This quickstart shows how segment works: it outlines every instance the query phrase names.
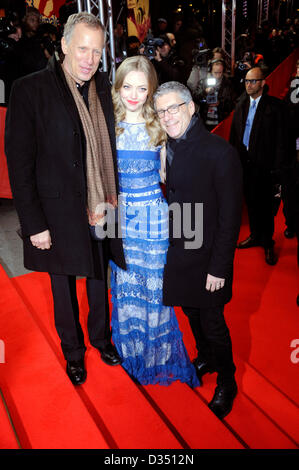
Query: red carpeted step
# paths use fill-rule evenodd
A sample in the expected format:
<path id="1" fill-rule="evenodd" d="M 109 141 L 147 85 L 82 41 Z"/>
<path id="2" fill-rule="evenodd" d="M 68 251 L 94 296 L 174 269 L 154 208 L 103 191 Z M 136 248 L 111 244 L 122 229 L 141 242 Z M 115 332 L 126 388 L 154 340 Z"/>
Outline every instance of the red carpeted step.
<path id="1" fill-rule="evenodd" d="M 5 399 L 1 390 L 0 391 L 0 449 L 19 449 L 20 447 L 16 436 L 14 432 L 13 426 L 8 413 L 7 406 L 4 400 Z M 1 363 L 0 366 L 1 368 Z"/>
<path id="2" fill-rule="evenodd" d="M 233 300 L 226 306 L 225 314 L 231 331 L 235 358 L 240 356 L 242 360 L 237 360 L 237 375 L 240 392 L 236 400 L 232 412 L 223 422 L 241 443 L 252 448 L 293 448 L 298 435 L 295 424 L 297 414 L 296 405 L 298 394 L 298 376 L 295 365 L 290 362 L 290 342 L 298 328 L 298 317 L 295 305 L 290 298 L 289 288 L 295 290 L 296 264 L 295 266 L 296 246 L 294 240 L 285 240 L 282 235 L 283 221 L 280 210 L 278 218 L 281 233 L 276 236 L 277 242 L 276 246 L 280 254 L 279 263 L 273 267 L 266 265 L 262 249 L 237 250 L 236 259 L 234 293 Z M 118 388 L 118 379 L 123 394 L 120 401 L 126 398 L 126 376 L 117 372 L 98 361 L 97 352 L 90 348 L 87 353 L 88 377 L 92 377 L 84 386 L 88 392 L 82 399 L 96 420 L 98 414 L 103 417 L 105 423 L 111 423 L 111 430 L 117 424 L 117 415 L 113 414 L 114 399 L 113 390 Z M 189 407 L 182 404 L 180 383 L 170 387 L 145 387 L 141 390 L 149 403 L 166 424 L 182 446 L 198 446 L 191 426 L 183 430 L 184 414 L 191 419 L 196 430 L 196 416 L 191 416 Z M 58 358 L 62 358 L 54 325 L 48 276 L 35 273 L 12 280 L 22 295 L 27 306 Z M 130 447 L 134 438 L 134 432 L 125 424 L 132 418 L 125 403 L 118 407 L 118 412 L 124 416 L 123 425 L 118 428 L 116 441 L 123 447 Z M 195 344 L 186 318 L 178 308 L 177 313 L 186 346 L 192 359 L 195 354 Z M 207 403 L 212 397 L 215 387 L 215 376 L 208 376 L 203 388 L 199 389 L 200 401 L 192 407 L 201 411 L 202 399 Z M 80 308 L 83 313 L 82 321 L 86 323 L 87 304 L 83 280 L 78 282 L 78 289 L 80 300 Z M 141 447 L 148 441 L 146 430 L 144 436 L 138 432 L 137 445 Z M 100 394 L 105 403 L 113 403 L 101 410 L 97 404 L 97 394 Z M 216 420 L 222 426 L 215 428 L 220 441 L 223 424 Z M 243 225 L 241 239 L 247 236 L 246 226 Z M 175 411 L 177 406 L 182 407 L 183 412 L 176 415 Z M 209 435 L 212 430 L 203 438 L 207 440 L 205 446 L 209 447 Z M 209 411 L 205 405 L 203 412 L 208 420 Z M 34 290 L 34 297 L 27 296 L 30 288 Z M 101 377 L 109 374 L 108 385 Z M 156 439 L 155 433 L 150 433 L 150 439 Z M 139 420 L 134 416 L 135 428 Z M 188 389 L 188 396 L 195 393 Z M 151 422 L 146 429 L 153 429 Z M 211 427 L 214 420 L 212 415 Z"/>
<path id="3" fill-rule="evenodd" d="M 113 367 L 107 365 L 103 363 L 98 352 L 93 348 L 88 348 L 86 360 L 88 375 L 88 379 L 82 388 L 88 400 L 87 408 L 90 404 L 89 410 L 96 422 L 98 413 L 102 417 L 114 438 L 119 448 L 124 449 L 180 449 L 184 448 L 184 440 L 169 427 L 167 421 L 156 411 L 134 383 L 128 376 L 121 366 Z"/>
<path id="4" fill-rule="evenodd" d="M 86 358 L 86 364 L 88 376 L 86 383 L 76 390 L 79 396 L 96 423 L 105 428 L 111 437 L 109 443 L 111 447 L 128 448 L 161 448 L 183 448 L 183 441 L 169 429 L 167 424 L 154 409 L 120 366 L 114 367 L 107 366 L 100 358 L 98 351 L 90 347 L 86 333 L 86 313 L 88 309 L 85 288 L 85 281 L 82 279 L 77 282 L 77 287 L 81 316 L 81 323 L 85 332 L 87 349 Z M 53 315 L 49 276 L 45 274 L 33 273 L 16 278 L 12 281 L 23 299 L 47 341 L 56 355 L 61 365 L 65 363 L 61 351 L 57 334 L 53 322 Z M 30 290 L 35 294 L 28 296 Z"/>
<path id="5" fill-rule="evenodd" d="M 293 423 L 298 422 L 298 409 L 282 394 L 269 384 L 247 364 L 235 357 L 235 361 L 237 368 L 237 379 L 239 391 L 234 403 L 233 409 L 229 415 L 224 419 L 224 423 L 228 425 L 250 448 L 257 449 L 292 449 L 297 448 L 296 437 L 292 431 Z M 216 384 L 216 374 L 207 374 L 204 378 L 204 384 L 202 388 L 197 389 L 197 393 L 208 403 L 212 398 Z M 262 407 L 259 399 L 263 396 L 269 402 L 268 406 Z M 285 421 L 286 416 L 290 418 L 290 422 Z M 255 393 L 251 392 L 255 389 Z M 289 414 L 293 411 L 293 415 Z"/>
<path id="6" fill-rule="evenodd" d="M 233 411 L 226 417 L 225 421 L 229 426 L 250 448 L 292 448 L 296 447 L 298 435 L 298 428 L 295 423 L 298 422 L 298 408 L 294 405 L 293 401 L 281 393 L 264 379 L 247 363 L 237 356 L 236 348 L 234 348 L 234 358 L 237 368 L 237 380 L 239 388 L 239 393 L 234 403 Z M 184 332 L 184 339 L 187 346 L 191 359 L 196 354 L 194 342 L 188 323 L 185 316 L 180 309 L 175 309 L 181 328 Z M 198 389 L 199 394 L 207 403 L 212 399 L 216 384 L 216 374 L 210 375 L 209 373 L 204 379 L 204 386 Z"/>
<path id="7" fill-rule="evenodd" d="M 93 348 L 88 347 L 86 358 L 86 363 L 88 371 L 88 380 L 78 392 L 94 419 L 100 414 L 105 423 L 109 423 L 109 428 L 120 448 L 175 448 L 179 447 L 204 448 L 242 448 L 241 444 L 209 410 L 206 406 L 194 393 L 191 389 L 183 384 L 177 383 L 168 387 L 154 386 L 137 388 L 121 367 L 112 368 L 106 365 L 100 360 L 98 352 Z M 15 278 L 13 282 L 26 302 L 33 316 L 57 353 L 61 357 L 57 336 L 53 323 L 52 303 L 50 297 L 50 285 L 48 275 L 33 273 L 28 275 Z M 86 324 L 87 303 L 84 280 L 79 280 L 77 286 L 83 329 Z M 36 297 L 28 299 L 27 294 L 30 286 Z M 37 312 L 44 312 L 40 316 Z M 178 414 L 178 405 L 181 411 Z"/>
<path id="8" fill-rule="evenodd" d="M 299 311 L 295 301 L 299 291 L 298 280 L 298 268 L 296 264 L 296 240 L 286 240 L 281 233 L 276 236 L 277 250 L 280 254 L 277 265 L 273 267 L 265 263 L 262 248 L 251 248 L 246 255 L 245 250 L 237 252 L 235 274 L 234 296 L 230 304 L 226 308 L 225 313 L 230 328 L 234 349 L 243 360 L 251 364 L 264 375 L 293 401 L 299 405 L 299 365 L 291 360 L 292 349 L 291 344 L 292 340 L 298 338 L 299 324 Z"/>
<path id="9" fill-rule="evenodd" d="M 72 448 L 108 448 L 106 440 L 90 416 L 82 402 L 60 366 L 55 355 L 47 343 L 15 289 L 0 265 L 0 326 L 1 336 L 5 344 L 5 363 L 1 365 L 1 386 L 21 443 L 22 448 L 53 448 L 57 449 Z M 28 295 L 33 296 L 34 292 L 29 290 Z"/>
<path id="10" fill-rule="evenodd" d="M 231 432 L 209 409 L 193 390 L 186 385 L 179 382 L 177 382 L 166 388 L 164 387 L 148 386 L 144 387 L 145 392 L 166 415 L 168 419 L 180 434 L 184 436 L 184 439 L 190 448 L 195 449 L 241 449 L 245 446 Z M 199 386 L 196 390 L 200 390 Z"/>

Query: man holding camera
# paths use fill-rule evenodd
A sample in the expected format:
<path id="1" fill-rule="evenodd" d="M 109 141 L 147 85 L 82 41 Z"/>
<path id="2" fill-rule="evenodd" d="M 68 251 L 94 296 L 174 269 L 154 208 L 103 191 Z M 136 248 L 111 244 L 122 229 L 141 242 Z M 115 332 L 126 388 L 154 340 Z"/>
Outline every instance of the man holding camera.
<path id="1" fill-rule="evenodd" d="M 159 80 L 159 85 L 168 81 L 177 81 L 183 83 L 185 82 L 184 69 L 184 61 L 178 57 L 175 50 L 171 45 L 171 41 L 169 37 L 165 34 L 160 36 L 161 44 L 156 46 L 156 51 L 155 56 L 153 61 Z"/>
<path id="2" fill-rule="evenodd" d="M 208 130 L 212 130 L 216 126 L 224 119 L 226 118 L 233 109 L 235 104 L 235 94 L 231 82 L 225 75 L 225 62 L 221 59 L 215 59 L 209 62 L 208 68 L 209 72 L 206 78 L 200 80 L 198 88 L 194 91 L 194 99 L 200 107 L 200 113 L 205 124 Z"/>

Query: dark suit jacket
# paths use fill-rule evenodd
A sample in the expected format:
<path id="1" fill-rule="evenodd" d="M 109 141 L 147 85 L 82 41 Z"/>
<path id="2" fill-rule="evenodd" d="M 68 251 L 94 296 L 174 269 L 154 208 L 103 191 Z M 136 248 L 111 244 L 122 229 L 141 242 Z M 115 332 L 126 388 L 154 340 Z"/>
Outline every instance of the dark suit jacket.
<path id="1" fill-rule="evenodd" d="M 26 268 L 33 270 L 61 274 L 88 276 L 94 277 L 94 262 L 86 209 L 86 184 L 84 163 L 85 147 L 85 138 L 77 109 L 60 65 L 53 57 L 46 69 L 19 79 L 14 83 L 7 112 L 5 136 L 5 147 L 12 191 L 24 239 L 24 263 Z M 116 153 L 113 109 L 109 83 L 106 74 L 99 73 L 95 75 L 97 90 L 106 119 L 114 160 L 116 179 L 117 175 Z M 29 239 L 30 235 L 39 233 L 47 229 L 50 230 L 53 244 L 50 250 L 39 250 L 33 247 Z M 121 239 L 110 240 L 111 256 L 118 265 L 125 266 Z"/>
<path id="2" fill-rule="evenodd" d="M 287 119 L 287 114 L 286 105 L 280 100 L 272 96 L 268 95 L 265 89 L 257 108 L 250 136 L 248 153 L 243 144 L 243 136 L 249 108 L 250 99 L 246 92 L 242 95 L 235 109 L 230 134 L 230 142 L 238 151 L 244 165 L 248 159 L 259 171 L 273 174 L 273 182 L 279 179 L 280 170 L 287 153 L 288 140 L 286 131 Z"/>
<path id="3" fill-rule="evenodd" d="M 207 131 L 200 118 L 195 118 L 195 124 L 188 129 L 184 137 L 176 141 L 170 140 L 169 144 L 173 153 L 173 158 L 171 166 L 167 163 L 166 176 L 166 193 L 170 209 L 170 242 L 164 274 L 164 304 L 169 305 L 179 305 L 191 307 L 206 307 L 222 305 L 230 300 L 232 295 L 233 260 L 241 219 L 242 195 L 242 172 L 239 158 L 234 148 L 223 139 Z M 195 249 L 187 249 L 185 243 L 190 241 L 182 223 L 182 229 L 180 238 L 174 238 L 174 225 L 171 210 L 173 202 L 183 208 L 183 203 L 190 203 L 191 213 L 191 228 L 197 227 L 197 236 L 202 229 L 203 239 L 202 246 Z M 225 287 L 216 292 L 212 293 L 205 289 L 207 273 L 218 277 L 225 278 Z M 203 219 L 196 226 L 195 215 L 195 203 L 203 203 Z"/>

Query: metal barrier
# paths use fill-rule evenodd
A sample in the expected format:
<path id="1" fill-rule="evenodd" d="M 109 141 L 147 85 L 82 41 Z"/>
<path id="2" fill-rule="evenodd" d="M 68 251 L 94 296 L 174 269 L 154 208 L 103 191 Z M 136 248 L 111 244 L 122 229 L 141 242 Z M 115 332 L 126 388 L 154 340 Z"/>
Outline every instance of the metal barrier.
<path id="1" fill-rule="evenodd" d="M 115 76 L 116 67 L 115 56 L 114 31 L 113 25 L 112 0 L 77 0 L 78 12 L 86 11 L 95 15 L 98 16 L 105 27 L 107 32 L 105 47 L 103 50 L 102 59 L 102 71 L 108 72 L 109 76 L 110 82 L 113 83 Z"/>

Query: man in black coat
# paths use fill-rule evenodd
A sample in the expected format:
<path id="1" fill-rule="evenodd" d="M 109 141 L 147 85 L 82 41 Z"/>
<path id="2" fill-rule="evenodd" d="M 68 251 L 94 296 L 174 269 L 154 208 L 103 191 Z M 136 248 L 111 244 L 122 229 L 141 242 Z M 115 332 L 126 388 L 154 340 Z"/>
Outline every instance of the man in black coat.
<path id="1" fill-rule="evenodd" d="M 98 129 L 97 119 L 93 117 L 94 104 L 103 117 L 102 125 L 105 129 L 104 137 L 109 151 L 114 187 L 118 189 L 113 108 L 109 84 L 106 74 L 97 72 L 105 39 L 105 32 L 100 20 L 93 15 L 83 12 L 70 17 L 65 27 L 62 48 L 65 55 L 62 66 L 53 56 L 46 69 L 15 81 L 7 113 L 5 147 L 12 190 L 17 211 L 19 216 L 24 247 L 24 263 L 26 268 L 50 273 L 54 305 L 55 323 L 67 365 L 67 373 L 74 385 L 82 384 L 86 378 L 84 355 L 86 349 L 79 319 L 79 310 L 76 292 L 76 276 L 85 276 L 89 304 L 88 329 L 91 344 L 98 349 L 104 362 L 113 365 L 120 364 L 120 358 L 111 342 L 107 288 L 107 266 L 109 257 L 125 269 L 121 238 L 108 239 L 102 230 L 102 240 L 97 238 L 94 224 L 90 222 L 87 209 L 90 190 L 89 184 L 97 175 L 87 175 L 88 158 L 94 158 L 98 145 L 91 145 L 85 122 L 89 118 L 93 129 Z M 103 152 L 99 152 L 97 163 L 104 159 Z"/>
<path id="2" fill-rule="evenodd" d="M 240 161 L 236 151 L 224 140 L 208 131 L 201 120 L 195 113 L 195 106 L 189 91 L 185 86 L 177 82 L 169 82 L 160 86 L 155 95 L 155 107 L 162 125 L 168 136 L 166 168 L 166 191 L 169 208 L 170 229 L 169 238 L 170 242 L 164 274 L 163 292 L 165 305 L 182 306 L 184 312 L 188 317 L 198 351 L 198 356 L 194 362 L 199 379 L 207 372 L 218 371 L 217 387 L 213 398 L 209 406 L 218 417 L 223 418 L 231 409 L 237 390 L 230 334 L 223 315 L 224 306 L 232 297 L 233 259 L 241 221 L 242 189 L 242 178 Z"/>
<path id="3" fill-rule="evenodd" d="M 241 97 L 235 109 L 231 128 L 230 139 L 231 144 L 238 150 L 244 170 L 244 195 L 248 211 L 250 234 L 248 238 L 238 244 L 238 248 L 248 248 L 262 245 L 265 251 L 265 259 L 268 264 L 273 265 L 277 263 L 277 255 L 274 250 L 273 236 L 274 232 L 274 219 L 279 200 L 279 184 L 281 184 L 281 167 L 286 158 L 288 142 L 286 131 L 286 107 L 281 100 L 267 94 L 267 87 L 262 69 L 258 67 L 254 67 L 246 73 L 245 82 L 246 92 Z"/>
<path id="4" fill-rule="evenodd" d="M 185 82 L 185 75 L 184 62 L 177 54 L 175 49 L 171 45 L 170 38 L 166 35 L 160 35 L 159 39 L 164 42 L 159 46 L 157 46 L 154 61 L 153 59 L 153 64 L 157 72 L 158 78 L 160 84 L 171 80 L 175 80 L 181 82 Z"/>

